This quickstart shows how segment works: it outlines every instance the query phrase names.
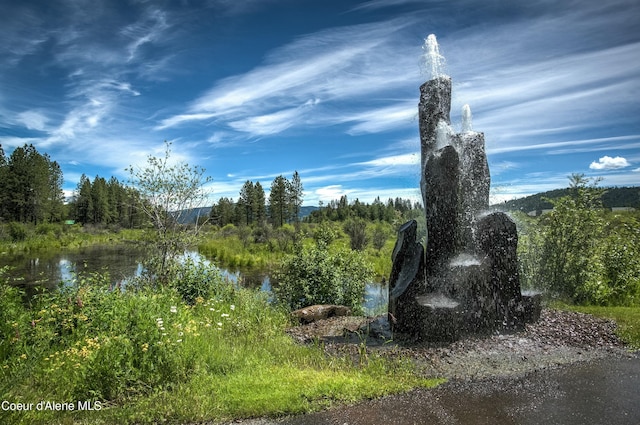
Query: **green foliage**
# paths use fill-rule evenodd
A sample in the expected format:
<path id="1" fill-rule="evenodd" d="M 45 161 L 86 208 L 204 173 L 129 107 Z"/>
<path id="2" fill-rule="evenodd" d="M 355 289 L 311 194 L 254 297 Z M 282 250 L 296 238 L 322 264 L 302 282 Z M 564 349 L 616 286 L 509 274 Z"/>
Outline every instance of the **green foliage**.
<path id="1" fill-rule="evenodd" d="M 585 299 L 592 304 L 625 306 L 640 305 L 640 221 L 635 217 L 629 215 L 623 216 L 610 214 L 604 217 L 608 221 L 601 238 L 598 242 L 596 254 L 591 260 L 590 268 L 591 272 L 583 290 Z"/>
<path id="2" fill-rule="evenodd" d="M 233 286 L 229 281 L 225 281 L 220 274 L 219 270 L 211 264 L 200 261 L 196 263 L 192 258 L 188 258 L 180 266 L 176 274 L 176 278 L 171 283 L 184 302 L 189 305 L 194 305 L 197 299 L 208 299 L 212 298 L 221 299 L 227 299 L 233 291 Z"/>
<path id="3" fill-rule="evenodd" d="M 9 158 L 5 157 L 4 152 L 0 145 L 0 217 L 7 221 L 29 222 L 34 223 L 56 221 L 62 220 L 63 200 L 62 185 L 63 181 L 62 172 L 58 163 L 51 160 L 47 154 L 40 154 L 34 146 L 25 144 L 24 146 L 15 148 Z"/>
<path id="4" fill-rule="evenodd" d="M 337 233 L 334 229 L 329 222 L 322 222 L 316 226 L 313 232 L 313 238 L 319 246 L 328 246 L 338 237 Z"/>
<path id="5" fill-rule="evenodd" d="M 351 218 L 344 223 L 343 228 L 344 232 L 349 236 L 351 249 L 360 251 L 364 250 L 368 242 L 367 227 L 367 223 L 364 219 L 356 218 Z"/>
<path id="6" fill-rule="evenodd" d="M 418 203 L 413 203 L 409 200 L 400 198 L 389 198 L 385 205 L 378 196 L 372 204 L 362 203 L 357 199 L 350 203 L 346 195 L 337 200 L 332 200 L 328 205 L 324 206 L 321 204 L 319 209 L 311 212 L 305 221 L 313 223 L 318 223 L 326 220 L 335 221 L 344 221 L 350 218 L 358 218 L 370 221 L 382 221 L 394 225 L 399 225 L 408 220 L 424 214 L 422 206 Z"/>
<path id="7" fill-rule="evenodd" d="M 570 195 L 550 201 L 554 204 L 554 210 L 537 220 L 521 218 L 519 249 L 520 272 L 525 287 L 543 289 L 552 295 L 578 303 L 604 305 L 638 305 L 640 301 L 640 232 L 637 218 L 630 214 L 622 215 L 605 212 L 601 207 L 602 190 L 581 175 L 573 175 Z"/>
<path id="8" fill-rule="evenodd" d="M 316 304 L 335 304 L 349 306 L 355 314 L 361 314 L 365 286 L 373 277 L 373 268 L 359 252 L 339 249 L 331 253 L 321 241 L 316 246 L 300 248 L 296 254 L 285 259 L 277 276 L 279 284 L 274 287 L 274 291 L 279 301 L 290 308 L 295 309 Z"/>
<path id="9" fill-rule="evenodd" d="M 0 284 L 0 399 L 33 404 L 43 400 L 69 402 L 90 400 L 101 404 L 101 411 L 57 411 L 51 410 L 18 412 L 0 411 L 1 423 L 171 423 L 218 422 L 248 417 L 301 413 L 329 406 L 336 402 L 349 402 L 410 389 L 417 386 L 433 386 L 441 381 L 420 379 L 410 362 L 386 360 L 371 353 L 359 359 L 326 356 L 321 346 L 299 346 L 283 331 L 289 322 L 287 312 L 270 306 L 264 294 L 245 290 L 229 291 L 225 289 L 210 298 L 196 297 L 193 305 L 185 304 L 173 285 L 154 292 L 148 289 L 119 291 L 109 289 L 105 275 L 78 276 L 75 284 L 62 287 L 57 291 L 40 293 L 26 306 L 19 289 Z M 192 276 L 204 274 L 201 268 L 183 273 Z"/>
<path id="10" fill-rule="evenodd" d="M 201 223 L 197 220 L 192 227 L 185 227 L 184 219 L 194 210 L 202 206 L 207 197 L 207 193 L 204 189 L 204 185 L 210 181 L 210 177 L 205 177 L 203 168 L 181 162 L 174 165 L 170 160 L 171 144 L 165 141 L 165 153 L 163 158 L 148 156 L 146 167 L 141 169 L 129 168 L 130 176 L 130 182 L 144 200 L 139 205 L 152 224 L 155 231 L 155 242 L 147 245 L 154 251 L 149 262 L 146 266 L 155 280 L 161 284 L 167 283 L 172 277 L 170 272 L 179 256 L 196 243 L 196 239 Z"/>
<path id="11" fill-rule="evenodd" d="M 371 228 L 371 234 L 370 239 L 374 248 L 379 251 L 384 247 L 388 239 L 392 237 L 394 232 L 390 224 L 382 221 L 377 221 Z"/>
<path id="12" fill-rule="evenodd" d="M 7 231 L 10 237 L 13 242 L 24 241 L 27 237 L 27 231 L 26 226 L 20 223 L 16 222 L 10 222 L 7 226 Z"/>

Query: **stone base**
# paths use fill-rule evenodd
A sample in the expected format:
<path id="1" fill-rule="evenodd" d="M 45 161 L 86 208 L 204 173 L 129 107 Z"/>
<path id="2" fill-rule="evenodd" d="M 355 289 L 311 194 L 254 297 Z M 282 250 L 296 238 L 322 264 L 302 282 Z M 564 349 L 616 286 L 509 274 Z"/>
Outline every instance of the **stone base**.
<path id="1" fill-rule="evenodd" d="M 430 342 L 449 342 L 457 340 L 463 324 L 463 311 L 459 303 L 441 294 L 433 293 L 416 297 L 416 301 L 421 310 L 422 322 L 419 326 L 420 331 L 417 336 L 421 341 Z"/>

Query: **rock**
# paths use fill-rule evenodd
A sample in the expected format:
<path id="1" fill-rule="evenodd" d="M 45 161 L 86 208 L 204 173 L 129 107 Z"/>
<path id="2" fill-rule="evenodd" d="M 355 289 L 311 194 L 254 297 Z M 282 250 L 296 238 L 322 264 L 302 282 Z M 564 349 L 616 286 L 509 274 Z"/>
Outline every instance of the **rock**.
<path id="1" fill-rule="evenodd" d="M 500 212 L 496 212 L 487 215 L 479 220 L 477 230 L 480 249 L 487 255 L 490 263 L 490 278 L 494 294 L 495 306 L 498 321 L 501 321 L 503 326 L 509 328 L 518 327 L 524 325 L 524 310 L 519 279 L 517 256 L 517 247 L 518 237 L 515 223 L 505 214 Z"/>
<path id="2" fill-rule="evenodd" d="M 331 317 L 343 316 L 347 316 L 351 315 L 351 310 L 349 307 L 337 305 L 315 305 L 296 310 L 291 313 L 292 317 L 296 318 L 302 323 L 309 323 L 324 319 Z"/>

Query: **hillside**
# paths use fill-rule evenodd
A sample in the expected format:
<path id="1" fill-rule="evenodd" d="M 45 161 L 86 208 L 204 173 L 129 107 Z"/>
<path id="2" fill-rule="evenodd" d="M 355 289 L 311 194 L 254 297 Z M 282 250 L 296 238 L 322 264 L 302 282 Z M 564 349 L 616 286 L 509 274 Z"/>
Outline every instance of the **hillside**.
<path id="1" fill-rule="evenodd" d="M 526 212 L 543 210 L 552 208 L 551 202 L 543 200 L 546 198 L 553 199 L 569 195 L 569 188 L 558 189 L 504 202 L 504 203 L 491 205 L 493 208 L 510 211 L 522 211 Z M 623 207 L 632 207 L 640 210 L 640 187 L 610 187 L 604 189 L 606 190 L 602 198 L 603 204 L 605 208 Z"/>

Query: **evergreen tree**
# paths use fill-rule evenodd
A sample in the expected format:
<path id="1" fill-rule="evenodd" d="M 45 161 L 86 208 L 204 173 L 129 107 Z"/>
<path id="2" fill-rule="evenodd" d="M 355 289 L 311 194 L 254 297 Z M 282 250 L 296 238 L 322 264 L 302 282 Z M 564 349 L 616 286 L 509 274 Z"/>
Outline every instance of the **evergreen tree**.
<path id="1" fill-rule="evenodd" d="M 290 217 L 294 222 L 299 222 L 299 216 L 300 212 L 303 202 L 303 186 L 298 172 L 296 170 L 292 176 L 292 180 L 289 186 L 288 200 Z"/>
<path id="2" fill-rule="evenodd" d="M 63 181 L 60 167 L 55 161 L 51 161 L 48 155 L 40 155 L 34 146 L 26 145 L 16 148 L 7 161 L 2 154 L 3 161 L 7 164 L 1 167 L 3 171 L 2 198 L 4 207 L 3 212 L 5 219 L 23 222 L 32 222 L 51 221 L 61 219 L 63 205 L 62 186 Z"/>
<path id="3" fill-rule="evenodd" d="M 103 177 L 96 176 L 91 187 L 91 196 L 93 207 L 93 216 L 92 221 L 96 224 L 105 224 L 109 221 L 108 212 L 108 203 L 106 183 Z"/>
<path id="4" fill-rule="evenodd" d="M 252 202 L 253 204 L 254 192 L 254 187 L 253 182 L 247 180 L 241 189 L 237 206 L 239 214 L 240 214 L 241 224 L 249 225 L 254 221 Z"/>
<path id="5" fill-rule="evenodd" d="M 75 220 L 83 224 L 92 222 L 93 216 L 93 207 L 91 195 L 91 183 L 85 174 L 82 174 L 74 194 L 75 214 Z"/>
<path id="6" fill-rule="evenodd" d="M 289 185 L 287 179 L 280 175 L 273 180 L 269 197 L 269 216 L 274 226 L 281 226 L 286 222 L 289 215 L 288 194 L 288 187 Z"/>
<path id="7" fill-rule="evenodd" d="M 213 205 L 211 211 L 210 216 L 213 224 L 217 225 L 221 227 L 235 222 L 236 208 L 234 203 L 232 199 L 224 197 L 221 197 L 218 202 L 219 203 Z"/>
<path id="8" fill-rule="evenodd" d="M 263 224 L 266 219 L 266 215 L 265 194 L 264 190 L 261 185 L 260 182 L 256 182 L 253 188 L 254 189 L 252 194 L 251 205 L 253 220 L 254 223 Z"/>
<path id="9" fill-rule="evenodd" d="M 8 191 L 7 190 L 6 184 L 8 177 L 8 173 L 7 160 L 1 144 L 0 146 L 0 220 L 7 218 L 8 211 L 7 206 L 8 199 L 7 198 Z"/>

